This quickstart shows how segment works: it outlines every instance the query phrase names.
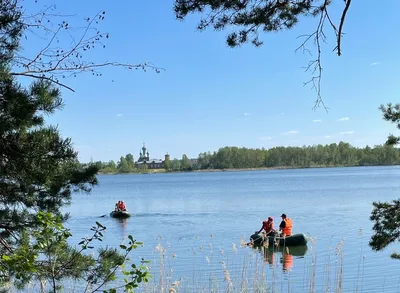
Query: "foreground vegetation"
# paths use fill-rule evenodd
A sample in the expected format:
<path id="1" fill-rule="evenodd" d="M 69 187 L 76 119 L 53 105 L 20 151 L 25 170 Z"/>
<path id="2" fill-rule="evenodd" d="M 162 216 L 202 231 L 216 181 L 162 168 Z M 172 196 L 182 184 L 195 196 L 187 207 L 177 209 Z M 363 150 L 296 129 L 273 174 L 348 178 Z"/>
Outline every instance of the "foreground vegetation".
<path id="1" fill-rule="evenodd" d="M 268 247 L 251 247 L 246 245 L 246 241 L 242 239 L 231 246 L 221 248 L 219 240 L 214 237 L 200 237 L 190 242 L 189 247 L 185 252 L 176 249 L 173 243 L 160 241 L 153 251 L 150 268 L 153 278 L 147 283 L 139 287 L 137 292 L 154 293 L 164 292 L 173 293 L 227 293 L 260 293 L 321 292 L 363 292 L 368 284 L 376 285 L 385 291 L 390 292 L 397 290 L 399 285 L 396 278 L 391 282 L 382 283 L 385 279 L 385 274 L 376 276 L 372 284 L 366 277 L 370 273 L 365 273 L 368 263 L 368 257 L 364 256 L 362 246 L 358 252 L 346 250 L 346 242 L 338 240 L 328 247 L 316 250 L 319 243 L 311 239 L 307 248 L 291 247 L 280 248 Z M 362 240 L 362 234 L 355 235 L 355 241 Z M 361 241 L 360 245 L 366 244 Z"/>
<path id="2" fill-rule="evenodd" d="M 129 293 L 142 282 L 147 282 L 150 276 L 144 259 L 141 264 L 123 267 L 131 252 L 142 244 L 130 236 L 126 243 L 117 248 L 107 247 L 95 250 L 93 243 L 102 240 L 106 227 L 97 222 L 92 228 L 92 235 L 73 246 L 69 241 L 72 233 L 62 225 L 69 216 L 62 213 L 62 208 L 71 203 L 71 197 L 74 192 L 89 193 L 97 183 L 96 175 L 99 170 L 93 165 L 83 167 L 79 162 L 70 138 L 63 138 L 57 128 L 46 123 L 45 118 L 63 107 L 60 87 L 72 89 L 58 80 L 63 76 L 88 71 L 95 74 L 95 68 L 108 65 L 89 62 L 83 58 L 83 52 L 99 43 L 103 46 L 103 35 L 92 27 L 93 21 L 89 17 L 80 36 L 73 35 L 79 30 L 70 26 L 63 16 L 53 14 L 54 7 L 49 7 L 36 13 L 28 14 L 19 0 L 0 1 L 0 291 L 9 292 L 17 288 L 23 290 L 33 284 L 39 284 L 41 292 L 61 292 L 65 286 L 65 280 L 76 280 L 83 286 L 79 292 L 113 292 L 122 289 Z M 49 42 L 32 57 L 22 49 L 21 42 L 24 38 L 39 46 L 41 41 Z M 75 42 L 58 42 L 63 32 Z M 120 270 L 125 274 L 124 280 L 115 281 Z M 104 12 L 95 16 L 96 23 L 104 18 Z M 52 23 L 52 17 L 61 17 L 60 23 Z M 27 78 L 22 85 L 18 79 L 19 75 Z M 62 43 L 72 46 L 60 49 Z"/>
<path id="3" fill-rule="evenodd" d="M 400 164 L 400 150 L 387 145 L 374 146 L 374 147 L 357 148 L 352 146 L 349 143 L 341 142 L 338 144 L 334 143 L 326 145 L 320 145 L 297 147 L 276 147 L 269 149 L 254 149 L 231 147 L 224 147 L 213 153 L 207 152 L 201 153 L 196 160 L 190 160 L 184 155 L 181 160 L 175 159 L 170 161 L 166 169 L 168 171 L 190 171 L 197 170 L 230 169 L 271 168 L 297 168 L 320 167 L 359 166 L 396 165 Z M 149 171 L 145 169 L 138 170 L 134 168 L 133 156 L 128 154 L 116 163 L 114 161 L 106 162 L 99 161 L 92 163 L 103 173 L 125 173 Z"/>

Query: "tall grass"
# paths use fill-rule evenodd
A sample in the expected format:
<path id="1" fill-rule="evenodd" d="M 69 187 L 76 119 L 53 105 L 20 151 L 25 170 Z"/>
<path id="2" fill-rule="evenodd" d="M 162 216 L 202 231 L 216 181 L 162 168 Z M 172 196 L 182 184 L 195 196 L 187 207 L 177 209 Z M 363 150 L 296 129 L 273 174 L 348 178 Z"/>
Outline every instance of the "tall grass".
<path id="1" fill-rule="evenodd" d="M 342 240 L 334 246 L 329 246 L 325 259 L 322 264 L 317 264 L 317 254 L 315 250 L 316 241 L 311 237 L 306 251 L 307 257 L 298 254 L 299 249 L 295 247 L 288 247 L 274 248 L 266 246 L 251 249 L 242 238 L 238 247 L 234 242 L 231 249 L 227 252 L 221 249 L 216 252 L 211 241 L 208 246 L 191 247 L 193 258 L 189 263 L 186 258 L 184 264 L 192 263 L 182 267 L 172 247 L 167 248 L 160 242 L 154 250 L 158 257 L 152 262 L 151 271 L 154 277 L 149 283 L 140 287 L 138 292 L 153 293 L 165 292 L 170 293 L 202 292 L 213 293 L 262 293 L 307 292 L 311 293 L 318 292 L 334 292 L 338 293 L 345 292 L 343 284 L 344 276 L 344 241 Z M 363 274 L 363 257 L 360 257 L 359 269 L 356 274 L 355 283 L 356 292 L 362 292 Z M 290 256 L 294 258 L 297 269 L 296 279 L 292 277 L 291 267 L 284 269 L 285 259 Z M 180 274 L 176 274 L 172 268 L 178 266 Z M 304 266 L 304 275 L 299 277 L 299 272 Z M 242 249 L 247 249 L 249 253 L 237 253 Z M 304 258 L 300 262 L 299 258 Z"/>
<path id="2" fill-rule="evenodd" d="M 267 245 L 255 248 L 249 247 L 243 238 L 237 243 L 232 243 L 230 247 L 224 244 L 225 250 L 221 249 L 212 236 L 208 242 L 194 241 L 192 247 L 188 247 L 190 254 L 186 253 L 182 260 L 179 252 L 170 243 L 164 243 L 162 238 L 157 239 L 159 243 L 153 248 L 154 258 L 149 266 L 153 277 L 149 283 L 141 284 L 135 292 L 140 293 L 263 293 L 330 292 L 334 293 L 351 292 L 361 293 L 368 290 L 363 286 L 364 278 L 365 257 L 363 253 L 363 245 L 362 230 L 361 234 L 359 254 L 353 261 L 352 270 L 345 271 L 344 258 L 345 242 L 342 238 L 338 243 L 330 243 L 325 254 L 321 249 L 315 250 L 318 244 L 316 240 L 309 238 L 307 249 L 303 250 L 298 247 L 271 247 Z M 286 256 L 292 256 L 294 260 L 294 270 L 289 266 L 285 267 L 285 260 Z M 66 292 L 81 292 L 78 284 L 71 284 Z M 39 288 L 35 286 L 23 292 L 39 292 Z M 382 292 L 388 289 L 388 285 L 384 280 L 381 284 Z M 400 277 L 399 279 L 398 290 L 400 290 Z M 323 256 L 318 255 L 322 251 Z"/>

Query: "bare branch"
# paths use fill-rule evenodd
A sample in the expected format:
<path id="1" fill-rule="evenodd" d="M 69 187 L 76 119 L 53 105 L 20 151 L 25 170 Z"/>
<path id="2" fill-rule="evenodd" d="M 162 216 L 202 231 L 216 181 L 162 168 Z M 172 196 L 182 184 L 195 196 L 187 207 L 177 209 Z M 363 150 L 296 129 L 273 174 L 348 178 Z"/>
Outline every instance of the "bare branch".
<path id="1" fill-rule="evenodd" d="M 323 70 L 321 60 L 321 42 L 325 42 L 326 37 L 323 31 L 325 19 L 327 19 L 326 6 L 330 0 L 325 0 L 324 5 L 320 9 L 320 15 L 318 23 L 316 30 L 312 33 L 308 35 L 303 35 L 300 37 L 305 37 L 305 39 L 299 47 L 295 51 L 302 49 L 303 53 L 307 52 L 311 55 L 310 50 L 306 48 L 306 44 L 312 39 L 314 40 L 316 46 L 317 54 L 316 59 L 309 61 L 308 65 L 305 68 L 305 72 L 309 71 L 313 75 L 311 79 L 303 84 L 305 86 L 311 84 L 311 88 L 316 91 L 317 97 L 313 108 L 314 110 L 321 105 L 322 105 L 326 112 L 328 109 L 325 105 L 322 98 L 321 93 L 321 88 L 322 72 Z"/>
<path id="2" fill-rule="evenodd" d="M 44 79 L 53 82 L 58 85 L 72 91 L 74 90 L 59 79 L 74 77 L 82 73 L 88 72 L 96 76 L 102 76 L 100 69 L 104 67 L 122 67 L 128 69 L 151 69 L 160 74 L 163 69 L 147 63 L 123 63 L 115 61 L 96 62 L 92 62 L 83 54 L 98 47 L 105 48 L 105 40 L 109 38 L 109 34 L 104 32 L 100 32 L 95 26 L 105 18 L 105 11 L 100 11 L 93 18 L 88 17 L 84 19 L 85 25 L 71 26 L 68 21 L 71 15 L 67 15 L 57 14 L 55 4 L 30 15 L 27 11 L 22 11 L 20 22 L 23 27 L 23 38 L 36 40 L 39 45 L 43 42 L 43 47 L 31 56 L 18 50 L 11 61 L 11 67 L 15 68 L 11 75 L 29 77 L 37 79 Z"/>
<path id="3" fill-rule="evenodd" d="M 30 66 L 31 65 L 37 61 L 37 59 L 41 57 L 51 45 L 56 37 L 61 28 L 61 26 L 60 26 L 57 31 L 56 31 L 51 39 L 47 45 L 38 53 L 36 57 L 27 64 L 25 66 L 28 70 Z"/>
<path id="4" fill-rule="evenodd" d="M 345 7 L 342 14 L 340 22 L 338 34 L 337 39 L 337 52 L 338 56 L 341 56 L 341 43 L 342 31 L 345 20 L 346 15 L 351 3 L 351 0 L 345 0 Z"/>
<path id="5" fill-rule="evenodd" d="M 325 13 L 328 20 L 336 35 L 338 34 L 338 31 L 336 27 L 331 19 L 327 9 L 327 7 L 325 7 Z"/>
<path id="6" fill-rule="evenodd" d="M 305 71 L 310 71 L 313 76 L 310 80 L 304 83 L 304 85 L 312 84 L 312 89 L 316 90 L 317 97 L 315 104 L 313 108 L 314 110 L 321 105 L 322 105 L 326 112 L 329 109 L 326 107 L 322 98 L 321 91 L 322 72 L 323 70 L 321 60 L 322 53 L 321 44 L 322 42 L 326 43 L 326 36 L 324 30 L 324 24 L 327 19 L 334 32 L 336 36 L 337 40 L 337 46 L 333 49 L 338 51 L 338 56 L 342 55 L 341 54 L 341 39 L 343 26 L 346 14 L 352 0 L 345 1 L 346 3 L 338 29 L 337 28 L 330 17 L 328 10 L 328 6 L 331 0 L 325 0 L 321 7 L 317 10 L 320 15 L 316 29 L 313 33 L 299 36 L 299 38 L 306 38 L 297 49 L 296 47 L 296 52 L 301 49 L 303 53 L 308 52 L 311 56 L 311 51 L 306 48 L 307 43 L 312 39 L 315 44 L 317 52 L 316 53 L 317 55 L 315 60 L 311 60 L 305 68 Z"/>
<path id="7" fill-rule="evenodd" d="M 27 72 L 26 73 L 22 72 L 20 73 L 11 73 L 11 75 L 18 76 L 22 76 L 29 77 L 37 79 L 47 80 L 52 82 L 73 92 L 76 92 L 72 88 L 56 80 L 51 78 L 52 77 L 47 77 L 43 75 L 37 75 L 31 74 Z"/>
<path id="8" fill-rule="evenodd" d="M 0 245 L 9 252 L 11 253 L 13 252 L 12 248 L 5 239 L 2 239 L 4 238 L 0 236 Z"/>

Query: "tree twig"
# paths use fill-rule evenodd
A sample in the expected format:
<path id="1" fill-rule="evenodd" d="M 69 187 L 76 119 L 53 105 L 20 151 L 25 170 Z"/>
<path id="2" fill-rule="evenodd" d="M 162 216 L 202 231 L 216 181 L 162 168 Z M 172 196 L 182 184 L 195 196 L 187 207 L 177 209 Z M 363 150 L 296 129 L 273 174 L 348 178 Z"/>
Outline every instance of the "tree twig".
<path id="1" fill-rule="evenodd" d="M 75 90 L 68 86 L 56 80 L 51 77 L 47 77 L 43 75 L 40 75 L 30 74 L 28 70 L 27 72 L 12 72 L 11 75 L 18 76 L 22 76 L 34 78 L 36 79 L 47 80 L 52 82 L 73 92 L 75 92 Z"/>
<path id="2" fill-rule="evenodd" d="M 29 14 L 25 11 L 22 12 L 21 17 L 18 21 L 23 27 L 22 36 L 26 39 L 32 38 L 40 41 L 44 41 L 43 45 L 33 56 L 25 55 L 21 55 L 17 51 L 11 63 L 12 67 L 17 68 L 11 74 L 15 76 L 23 76 L 31 78 L 47 80 L 52 82 L 62 87 L 74 92 L 74 89 L 59 80 L 90 71 L 94 75 L 99 76 L 103 75 L 98 70 L 103 67 L 109 66 L 114 67 L 123 67 L 129 69 L 140 69 L 145 70 L 148 68 L 160 73 L 162 69 L 147 63 L 138 64 L 115 62 L 107 62 L 99 63 L 88 61 L 84 61 L 84 54 L 89 50 L 93 49 L 97 46 L 105 47 L 104 40 L 109 38 L 109 34 L 99 30 L 95 25 L 104 20 L 106 12 L 100 11 L 92 17 L 88 17 L 84 19 L 84 25 L 71 26 L 69 22 L 70 15 L 59 14 L 55 11 L 56 5 L 52 5 L 35 13 Z M 77 28 L 80 32 L 75 32 Z"/>
<path id="3" fill-rule="evenodd" d="M 317 55 L 315 60 L 309 61 L 308 65 L 305 68 L 305 72 L 310 71 L 313 76 L 310 80 L 304 83 L 304 87 L 305 86 L 312 83 L 312 89 L 316 90 L 317 98 L 313 108 L 314 110 L 321 105 L 322 105 L 326 112 L 328 112 L 328 109 L 325 104 L 322 98 L 321 91 L 322 71 L 323 71 L 321 59 L 322 53 L 321 45 L 321 41 L 325 43 L 324 25 L 325 19 L 327 19 L 327 14 L 326 7 L 330 1 L 326 0 L 320 10 L 321 15 L 320 16 L 316 30 L 312 33 L 308 35 L 304 35 L 300 36 L 306 38 L 299 47 L 295 50 L 296 52 L 301 49 L 305 52 L 312 53 L 306 48 L 306 44 L 312 39 L 314 39 L 317 50 Z"/>

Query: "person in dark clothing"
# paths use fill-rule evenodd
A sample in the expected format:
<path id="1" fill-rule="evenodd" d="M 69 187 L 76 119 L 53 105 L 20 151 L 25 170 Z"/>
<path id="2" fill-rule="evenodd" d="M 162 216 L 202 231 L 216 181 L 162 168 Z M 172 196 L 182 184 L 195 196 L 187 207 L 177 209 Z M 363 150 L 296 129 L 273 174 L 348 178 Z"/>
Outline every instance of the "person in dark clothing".
<path id="1" fill-rule="evenodd" d="M 284 214 L 281 215 L 282 220 L 279 226 L 279 230 L 282 231 L 285 227 L 286 229 L 286 221 L 284 220 L 286 217 L 286 215 Z"/>
<path id="2" fill-rule="evenodd" d="M 291 236 L 292 234 L 293 223 L 291 219 L 286 216 L 286 214 L 283 214 L 281 215 L 282 221 L 280 224 L 279 229 L 284 236 Z"/>

